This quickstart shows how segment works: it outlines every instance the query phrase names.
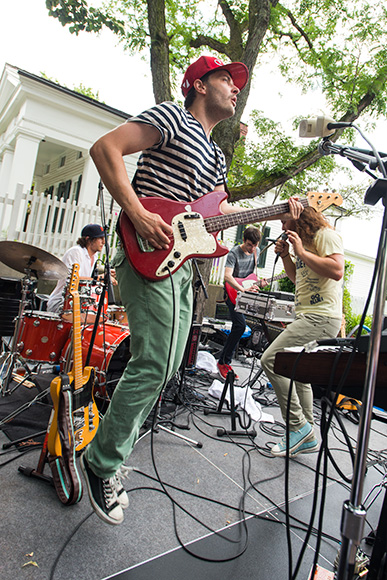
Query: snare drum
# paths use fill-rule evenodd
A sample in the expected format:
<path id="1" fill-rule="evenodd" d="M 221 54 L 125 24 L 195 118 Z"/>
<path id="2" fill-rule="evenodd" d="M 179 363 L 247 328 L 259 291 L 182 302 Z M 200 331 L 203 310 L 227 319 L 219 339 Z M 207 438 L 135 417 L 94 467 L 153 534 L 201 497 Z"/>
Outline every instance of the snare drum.
<path id="1" fill-rule="evenodd" d="M 79 282 L 78 291 L 80 302 L 81 313 L 85 313 L 88 311 L 93 313 L 97 312 L 100 297 L 103 290 L 102 284 L 91 279 L 81 279 Z M 73 303 L 72 298 L 69 292 L 69 288 L 67 285 L 65 292 L 63 307 L 63 313 L 65 314 L 72 313 L 73 307 Z M 108 297 L 106 292 L 105 297 L 103 311 L 106 315 L 108 304 Z"/>
<path id="2" fill-rule="evenodd" d="M 95 367 L 96 373 L 96 380 L 95 391 L 102 397 L 111 396 L 117 383 L 123 372 L 130 357 L 130 333 L 128 327 L 120 325 L 114 323 L 106 322 L 105 325 L 100 324 L 98 327 L 89 363 L 89 366 Z M 94 325 L 86 326 L 82 331 L 82 358 L 84 366 L 87 357 Z M 68 357 L 71 357 L 71 337 L 64 346 L 62 359 L 63 369 Z"/>
<path id="3" fill-rule="evenodd" d="M 124 307 L 122 306 L 113 305 L 109 305 L 107 309 L 107 314 L 108 318 L 110 321 L 115 322 L 122 325 L 128 325 L 128 322 L 126 312 Z"/>
<path id="4" fill-rule="evenodd" d="M 16 345 L 17 350 L 24 359 L 40 362 L 58 363 L 64 346 L 69 336 L 72 325 L 67 322 L 62 320 L 60 316 L 55 314 L 41 311 L 25 311 L 21 323 Z"/>

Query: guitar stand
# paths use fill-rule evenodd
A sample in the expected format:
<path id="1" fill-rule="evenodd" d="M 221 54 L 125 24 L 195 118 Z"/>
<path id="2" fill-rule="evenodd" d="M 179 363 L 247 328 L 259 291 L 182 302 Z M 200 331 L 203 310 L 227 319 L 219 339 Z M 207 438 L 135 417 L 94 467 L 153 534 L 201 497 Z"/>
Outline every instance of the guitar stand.
<path id="1" fill-rule="evenodd" d="M 236 420 L 237 416 L 240 424 L 241 424 L 239 415 L 235 409 L 235 397 L 234 388 L 235 372 L 231 369 L 227 375 L 222 393 L 217 410 L 215 411 L 208 409 L 203 410 L 205 415 L 214 414 L 231 415 L 231 430 L 227 430 L 223 428 L 217 429 L 217 436 L 220 437 L 227 435 L 234 436 L 245 436 L 251 438 L 255 438 L 257 434 L 254 429 L 250 431 L 246 429 L 240 431 L 236 430 Z M 222 411 L 228 388 L 230 386 L 230 411 Z"/>
<path id="2" fill-rule="evenodd" d="M 47 446 L 48 436 L 48 428 L 46 434 L 41 452 L 36 470 L 30 467 L 20 466 L 18 467 L 18 471 L 22 474 L 26 476 L 36 478 L 54 487 L 53 477 L 44 474 L 44 469 L 47 462 L 48 464 L 48 450 Z"/>

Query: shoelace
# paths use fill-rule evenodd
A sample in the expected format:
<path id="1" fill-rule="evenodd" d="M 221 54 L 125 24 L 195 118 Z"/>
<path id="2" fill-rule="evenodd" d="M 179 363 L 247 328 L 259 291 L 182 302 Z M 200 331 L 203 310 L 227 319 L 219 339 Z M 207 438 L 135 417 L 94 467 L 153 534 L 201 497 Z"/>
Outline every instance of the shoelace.
<path id="1" fill-rule="evenodd" d="M 102 484 L 103 488 L 103 492 L 107 508 L 108 507 L 110 507 L 113 503 L 117 501 L 117 495 L 116 488 L 115 477 L 114 477 L 107 479 L 103 480 Z"/>
<path id="2" fill-rule="evenodd" d="M 128 478 L 130 473 L 136 469 L 135 467 L 131 467 L 123 465 L 121 465 L 120 469 L 116 472 L 115 477 L 115 478 L 121 485 L 122 480 Z"/>

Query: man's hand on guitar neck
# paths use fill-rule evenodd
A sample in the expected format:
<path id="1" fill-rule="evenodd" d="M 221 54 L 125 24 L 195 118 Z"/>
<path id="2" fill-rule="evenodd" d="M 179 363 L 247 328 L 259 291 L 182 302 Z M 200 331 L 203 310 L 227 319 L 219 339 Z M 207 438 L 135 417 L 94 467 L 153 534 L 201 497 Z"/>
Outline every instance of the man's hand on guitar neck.
<path id="1" fill-rule="evenodd" d="M 288 201 L 289 207 L 289 212 L 286 213 L 275 217 L 281 219 L 281 221 L 293 220 L 297 220 L 300 216 L 304 209 L 303 205 L 298 201 L 299 197 L 290 197 Z"/>

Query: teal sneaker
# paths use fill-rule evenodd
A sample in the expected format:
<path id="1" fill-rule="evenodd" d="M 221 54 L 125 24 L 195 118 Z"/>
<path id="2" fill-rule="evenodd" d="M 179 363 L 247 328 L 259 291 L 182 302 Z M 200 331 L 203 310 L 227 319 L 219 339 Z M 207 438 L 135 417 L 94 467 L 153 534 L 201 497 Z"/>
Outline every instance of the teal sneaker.
<path id="1" fill-rule="evenodd" d="M 313 430 L 311 425 L 307 422 L 302 428 L 297 431 L 289 431 L 289 454 L 291 455 L 307 440 L 311 439 L 311 436 L 313 436 Z M 286 433 L 279 443 L 273 446 L 271 450 L 272 455 L 277 456 L 285 456 L 287 451 L 286 446 Z"/>
<path id="2" fill-rule="evenodd" d="M 313 453 L 318 451 L 319 449 L 319 445 L 317 440 L 314 436 L 312 439 L 305 441 L 294 451 L 289 456 L 294 457 L 301 453 Z"/>

